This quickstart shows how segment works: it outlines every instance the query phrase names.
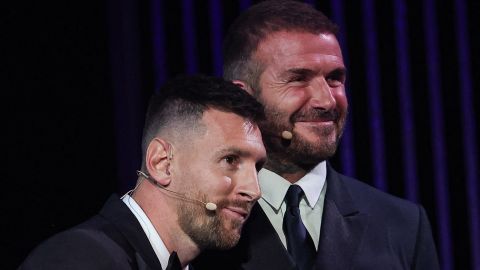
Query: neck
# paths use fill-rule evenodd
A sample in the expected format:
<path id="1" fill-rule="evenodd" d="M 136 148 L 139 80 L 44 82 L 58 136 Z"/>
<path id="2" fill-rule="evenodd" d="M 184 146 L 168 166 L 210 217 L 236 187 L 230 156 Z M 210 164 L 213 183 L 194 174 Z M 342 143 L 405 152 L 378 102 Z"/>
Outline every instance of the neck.
<path id="1" fill-rule="evenodd" d="M 156 191 L 155 187 L 142 187 L 141 184 L 133 195 L 133 197 L 145 213 L 163 242 L 170 254 L 174 251 L 176 252 L 183 268 L 187 266 L 194 258 L 200 254 L 200 249 L 180 227 L 177 221 L 178 217 L 174 207 L 167 207 L 176 204 L 168 197 L 164 196 L 160 193 Z"/>
<path id="2" fill-rule="evenodd" d="M 274 154 L 269 154 L 267 162 L 264 167 L 269 170 L 281 176 L 292 184 L 296 182 L 300 179 L 307 174 L 307 172 L 311 170 L 310 166 L 305 167 L 297 164 L 285 158 L 281 158 Z"/>

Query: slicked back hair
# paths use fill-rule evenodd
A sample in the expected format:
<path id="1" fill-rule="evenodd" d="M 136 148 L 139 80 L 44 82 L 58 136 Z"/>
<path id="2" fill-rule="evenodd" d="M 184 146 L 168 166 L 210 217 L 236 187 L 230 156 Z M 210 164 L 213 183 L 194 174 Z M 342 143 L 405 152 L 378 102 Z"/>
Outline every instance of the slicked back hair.
<path id="1" fill-rule="evenodd" d="M 176 134 L 179 136 L 185 135 L 192 130 L 198 130 L 201 125 L 201 120 L 205 111 L 209 109 L 214 109 L 226 112 L 234 113 L 255 124 L 265 118 L 264 113 L 263 106 L 245 91 L 232 83 L 219 78 L 198 75 L 196 76 L 184 76 L 178 77 L 168 82 L 160 89 L 159 94 L 154 94 L 150 99 L 146 115 L 142 141 L 142 151 L 143 155 L 142 164 L 144 167 L 146 150 L 151 140 L 159 134 Z"/>
<path id="2" fill-rule="evenodd" d="M 260 43 L 270 34 L 281 31 L 299 32 L 303 32 L 315 34 L 324 33 L 330 33 L 336 35 L 338 31 L 338 27 L 325 16 L 324 14 L 308 4 L 290 0 L 267 0 L 251 7 L 237 18 L 230 27 L 223 44 L 224 62 L 223 76 L 227 80 L 240 80 L 245 82 L 258 91 L 259 82 L 259 78 L 264 69 L 263 65 L 252 58 Z"/>

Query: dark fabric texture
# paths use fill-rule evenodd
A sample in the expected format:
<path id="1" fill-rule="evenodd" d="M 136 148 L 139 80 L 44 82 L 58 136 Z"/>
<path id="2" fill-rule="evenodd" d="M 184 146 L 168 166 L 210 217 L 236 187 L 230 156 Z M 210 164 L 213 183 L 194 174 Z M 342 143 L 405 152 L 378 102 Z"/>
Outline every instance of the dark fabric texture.
<path id="1" fill-rule="evenodd" d="M 136 269 L 140 270 L 161 269 L 160 263 L 140 224 L 136 218 L 117 195 L 112 195 L 105 204 L 100 213 L 82 224 L 54 236 L 35 248 L 18 269 L 23 270 L 44 270 L 66 269 L 70 270 L 81 269 L 115 269 L 119 270 Z"/>
<path id="2" fill-rule="evenodd" d="M 286 210 L 283 222 L 283 229 L 286 239 L 287 245 L 287 249 L 293 260 L 296 264 L 298 269 L 310 269 L 312 268 L 315 256 L 315 247 L 312 239 L 302 221 L 299 207 L 299 203 L 304 194 L 304 193 L 301 187 L 297 185 L 291 185 L 288 190 L 285 196 Z"/>
<path id="3" fill-rule="evenodd" d="M 380 191 L 357 180 L 341 175 L 328 166 L 327 173 L 327 190 L 324 207 L 319 245 L 315 261 L 314 269 L 329 270 L 346 270 L 425 269 L 434 270 L 439 269 L 438 260 L 429 222 L 423 207 Z M 244 227 L 240 242 L 234 249 L 227 251 L 214 251 L 204 252 L 194 263 L 196 270 L 235 269 L 262 269 L 291 270 L 295 269 L 295 265 L 267 217 L 260 206 L 256 204 L 253 209 L 250 217 Z"/>

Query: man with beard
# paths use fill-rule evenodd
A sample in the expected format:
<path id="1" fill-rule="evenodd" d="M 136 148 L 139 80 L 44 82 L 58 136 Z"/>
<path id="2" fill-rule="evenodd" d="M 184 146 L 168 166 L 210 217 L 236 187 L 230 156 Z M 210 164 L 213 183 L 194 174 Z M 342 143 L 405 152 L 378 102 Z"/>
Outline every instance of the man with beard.
<path id="1" fill-rule="evenodd" d="M 424 209 L 420 206 L 384 193 L 356 180 L 337 173 L 327 161 L 335 152 L 345 124 L 348 104 L 345 92 L 346 70 L 336 35 L 337 27 L 324 15 L 305 3 L 279 0 L 262 2 L 250 8 L 233 23 L 224 41 L 224 78 L 233 81 L 255 97 L 265 106 L 266 118 L 260 125 L 269 160 L 259 174 L 262 197 L 252 211 L 251 216 L 245 226 L 238 246 L 231 251 L 205 253 L 201 255 L 195 269 L 324 269 L 439 269 L 430 226 Z"/>
<path id="2" fill-rule="evenodd" d="M 111 196 L 99 214 L 81 225 L 52 237 L 32 252 L 19 269 L 189 269 L 189 263 L 204 249 L 229 249 L 238 242 L 242 226 L 260 195 L 257 173 L 265 161 L 266 155 L 257 121 L 263 117 L 263 107 L 251 96 L 230 82 L 220 79 L 197 76 L 177 79 L 165 85 L 158 95 L 152 96 L 147 112 L 142 144 L 143 158 L 136 187 L 121 198 L 115 195 Z"/>

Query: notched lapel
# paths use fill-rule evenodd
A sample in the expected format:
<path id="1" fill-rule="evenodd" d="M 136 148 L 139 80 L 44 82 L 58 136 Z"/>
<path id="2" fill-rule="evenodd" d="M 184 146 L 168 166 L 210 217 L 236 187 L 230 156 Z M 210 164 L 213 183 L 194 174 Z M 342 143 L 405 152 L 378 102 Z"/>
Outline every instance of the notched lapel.
<path id="1" fill-rule="evenodd" d="M 120 244 L 127 250 L 131 249 L 130 245 L 134 248 L 131 252 L 135 252 L 135 258 L 142 257 L 141 263 L 142 263 L 149 267 L 144 269 L 161 269 L 160 263 L 152 247 L 139 222 L 133 214 L 117 195 L 112 195 L 102 209 L 100 215 L 109 220 L 118 230 L 124 237 L 121 241 L 128 241 L 128 245 L 127 243 Z"/>
<path id="2" fill-rule="evenodd" d="M 316 269 L 327 269 L 332 270 L 337 269 L 342 270 L 351 269 L 360 244 L 368 225 L 369 218 L 366 214 L 359 212 L 354 203 L 347 187 L 344 183 L 342 177 L 328 165 L 327 178 L 327 192 L 325 200 L 324 207 L 318 252 L 316 260 Z"/>
<path id="3" fill-rule="evenodd" d="M 270 222 L 258 203 L 253 208 L 249 219 L 244 230 L 245 234 L 242 236 L 243 240 L 240 246 L 248 247 L 247 258 L 241 265 L 241 269 L 250 270 L 267 269 L 290 270 L 295 269 L 295 266 L 288 253 Z M 251 255 L 256 254 L 255 257 Z"/>
<path id="4" fill-rule="evenodd" d="M 336 269 L 342 270 L 351 269 L 355 255 L 358 251 L 358 248 L 368 224 L 368 216 L 363 214 L 357 213 L 353 215 L 345 216 L 341 215 L 333 201 L 327 200 L 326 199 L 324 207 L 324 218 L 322 224 L 321 234 L 316 262 L 316 269 L 327 269 L 331 270 Z"/>

